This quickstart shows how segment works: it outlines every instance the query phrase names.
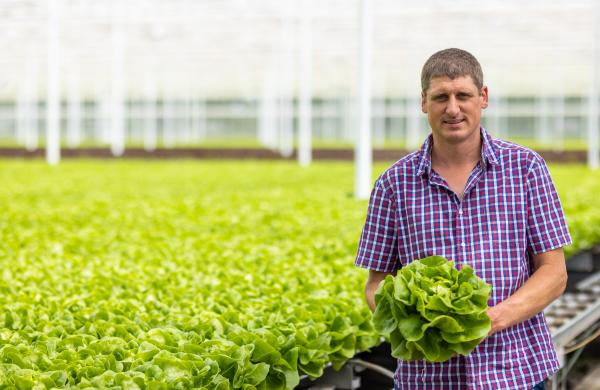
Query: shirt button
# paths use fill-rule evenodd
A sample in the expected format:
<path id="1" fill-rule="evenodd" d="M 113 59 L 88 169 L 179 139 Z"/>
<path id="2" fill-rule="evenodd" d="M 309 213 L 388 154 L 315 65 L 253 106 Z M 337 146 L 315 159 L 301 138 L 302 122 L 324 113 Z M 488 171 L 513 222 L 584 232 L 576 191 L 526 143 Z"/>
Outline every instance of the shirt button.
<path id="1" fill-rule="evenodd" d="M 458 212 L 461 216 L 463 214 L 463 210 L 461 209 L 459 209 Z"/>
<path id="2" fill-rule="evenodd" d="M 460 244 L 461 247 L 465 247 L 466 245 L 466 244 L 463 240 Z"/>

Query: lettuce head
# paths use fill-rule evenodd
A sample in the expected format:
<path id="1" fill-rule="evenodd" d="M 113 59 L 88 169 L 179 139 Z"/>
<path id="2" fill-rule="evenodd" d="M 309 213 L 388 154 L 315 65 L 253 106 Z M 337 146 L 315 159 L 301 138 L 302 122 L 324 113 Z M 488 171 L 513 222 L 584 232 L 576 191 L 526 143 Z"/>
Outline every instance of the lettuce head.
<path id="1" fill-rule="evenodd" d="M 373 316 L 374 328 L 391 343 L 393 356 L 405 360 L 416 360 L 425 359 L 431 362 L 443 362 L 457 354 L 468 355 L 487 335 L 491 328 L 491 322 L 486 312 L 488 308 L 487 302 L 491 293 L 491 286 L 476 275 L 470 266 L 463 265 L 460 271 L 455 268 L 453 262 L 439 256 L 431 256 L 411 263 L 399 270 L 396 276 L 388 275 L 380 284 L 375 294 L 376 309 Z"/>

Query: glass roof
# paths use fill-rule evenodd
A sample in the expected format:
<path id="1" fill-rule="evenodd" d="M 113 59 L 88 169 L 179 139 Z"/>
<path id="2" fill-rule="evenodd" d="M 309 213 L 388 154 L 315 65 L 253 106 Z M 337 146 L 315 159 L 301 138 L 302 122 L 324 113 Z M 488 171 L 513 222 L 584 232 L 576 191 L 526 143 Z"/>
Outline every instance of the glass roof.
<path id="1" fill-rule="evenodd" d="M 130 98 L 142 97 L 149 88 L 162 96 L 253 99 L 262 97 L 267 83 L 286 86 L 296 94 L 297 88 L 302 18 L 309 14 L 312 28 L 312 65 L 313 91 L 316 96 L 349 96 L 355 92 L 358 44 L 358 0 L 130 0 L 3 0 L 0 5 L 0 96 L 2 100 L 14 99 L 32 79 L 36 80 L 38 96 L 44 97 L 47 67 L 49 7 L 56 7 L 62 92 L 65 97 L 69 85 L 77 85 L 85 99 L 108 94 L 115 72 L 123 72 L 125 95 Z M 372 26 L 373 93 L 377 96 L 418 96 L 420 67 L 430 54 L 445 47 L 459 47 L 470 51 L 480 59 L 491 94 L 530 95 L 584 95 L 588 93 L 592 69 L 595 30 L 594 25 L 598 13 L 595 0 L 498 1 L 436 1 L 402 2 L 394 0 L 371 0 Z"/>

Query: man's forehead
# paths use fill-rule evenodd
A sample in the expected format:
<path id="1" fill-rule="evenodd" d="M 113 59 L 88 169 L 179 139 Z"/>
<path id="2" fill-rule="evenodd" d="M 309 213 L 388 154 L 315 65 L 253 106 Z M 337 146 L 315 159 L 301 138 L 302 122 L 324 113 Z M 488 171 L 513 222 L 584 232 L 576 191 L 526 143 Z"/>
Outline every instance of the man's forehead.
<path id="1" fill-rule="evenodd" d="M 429 87 L 427 91 L 428 94 L 434 92 L 441 92 L 452 89 L 472 89 L 477 91 L 478 89 L 473 80 L 471 76 L 467 75 L 463 76 L 460 76 L 453 78 L 446 76 L 442 76 L 434 77 L 430 80 Z"/>

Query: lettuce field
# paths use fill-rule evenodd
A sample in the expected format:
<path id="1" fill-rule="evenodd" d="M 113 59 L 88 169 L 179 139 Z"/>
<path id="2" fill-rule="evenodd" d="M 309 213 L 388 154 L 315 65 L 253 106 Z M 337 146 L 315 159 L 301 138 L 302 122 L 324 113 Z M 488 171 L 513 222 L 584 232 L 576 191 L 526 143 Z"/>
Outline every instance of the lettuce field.
<path id="1" fill-rule="evenodd" d="M 303 375 L 318 377 L 326 365 L 339 366 L 357 352 L 379 343 L 362 293 L 367 271 L 353 268 L 354 256 L 368 202 L 353 200 L 353 166 L 348 163 L 320 163 L 304 169 L 293 163 L 272 162 L 124 161 L 66 161 L 53 168 L 43 162 L 0 160 L 0 388 L 41 389 L 57 387 L 135 389 L 292 389 Z M 600 241 L 600 174 L 575 166 L 551 166 L 575 242 L 569 253 L 587 248 Z M 375 171 L 382 172 L 386 166 L 378 164 Z"/>

